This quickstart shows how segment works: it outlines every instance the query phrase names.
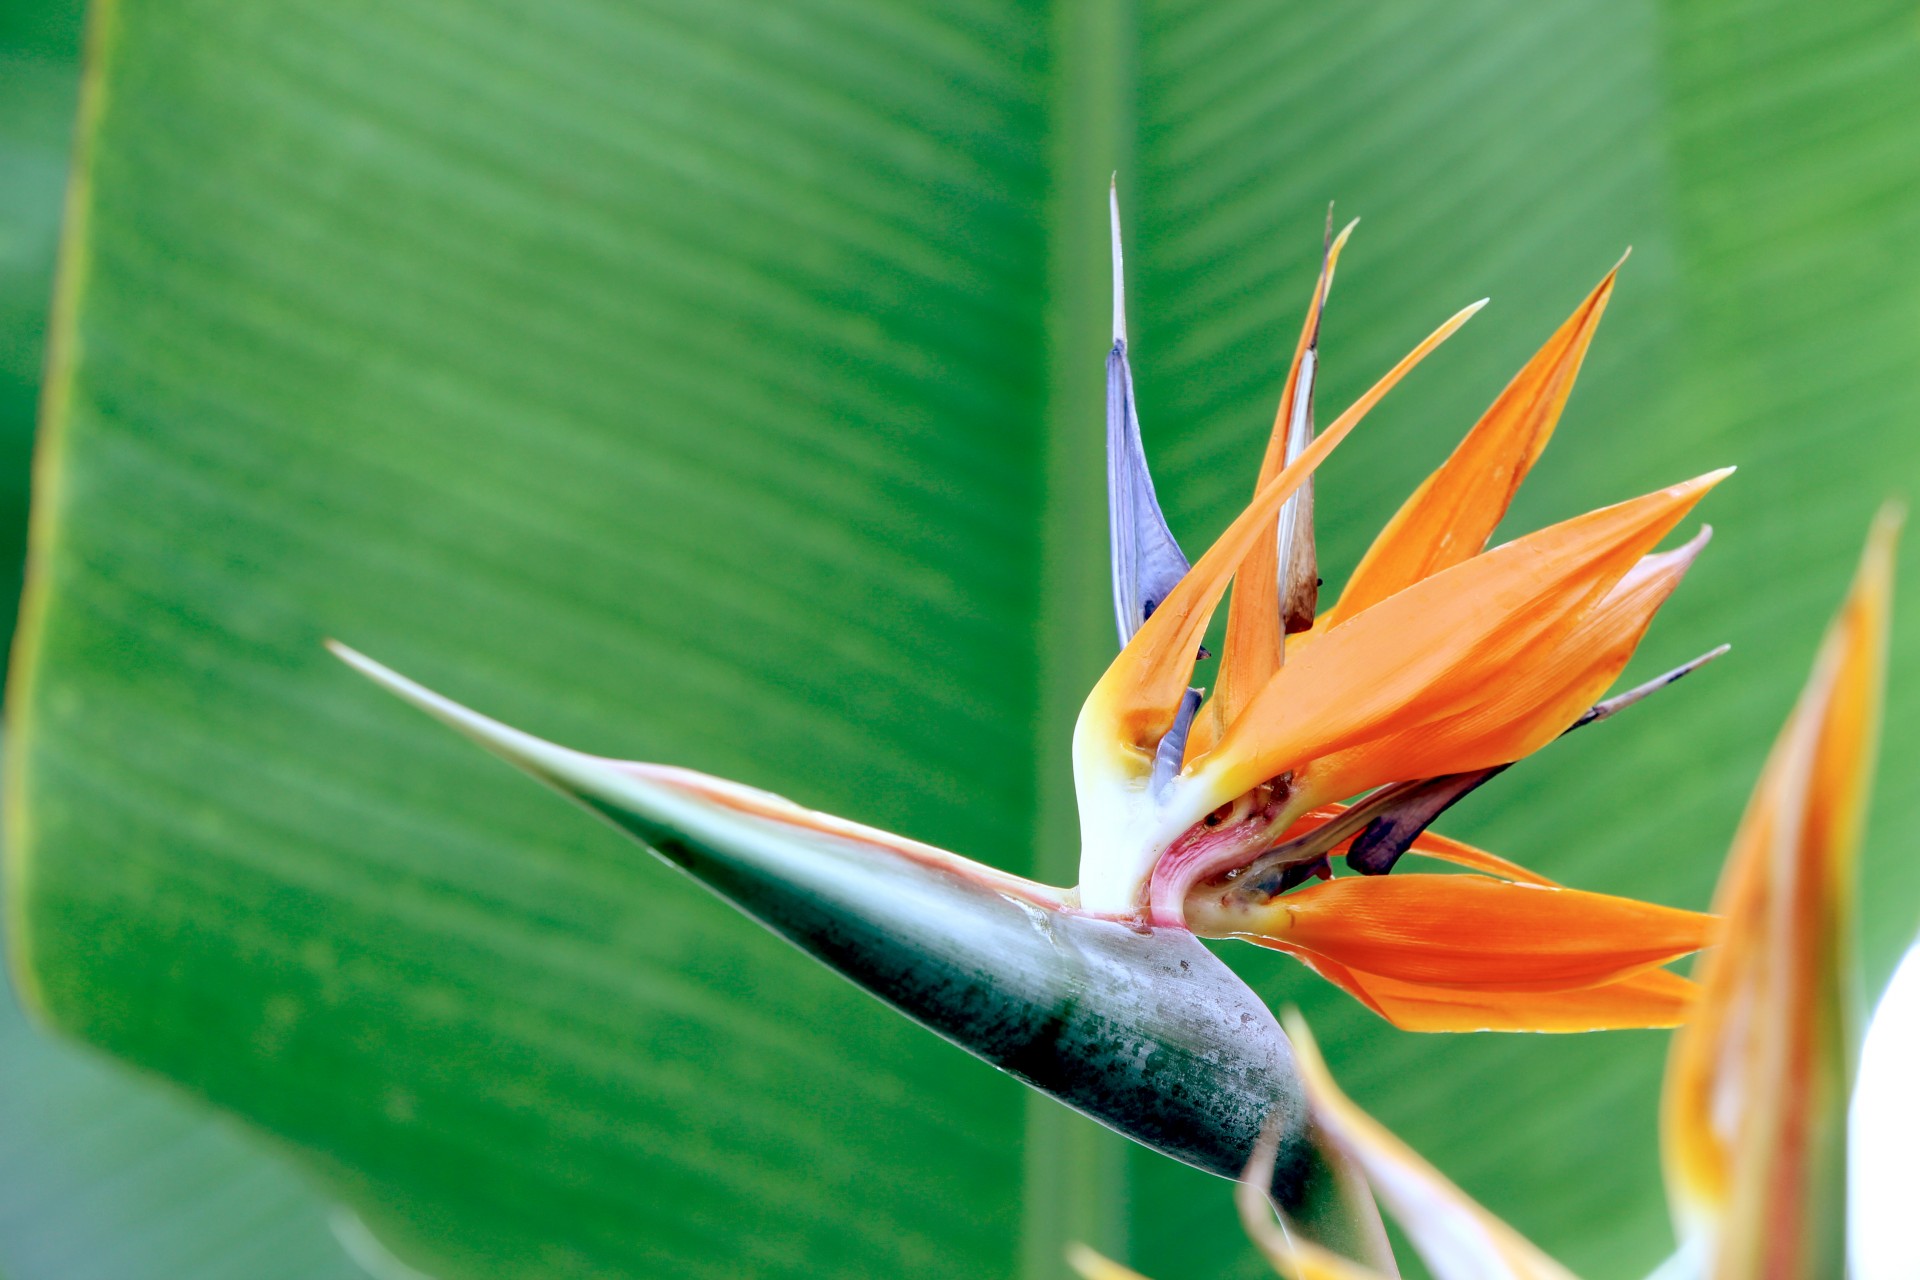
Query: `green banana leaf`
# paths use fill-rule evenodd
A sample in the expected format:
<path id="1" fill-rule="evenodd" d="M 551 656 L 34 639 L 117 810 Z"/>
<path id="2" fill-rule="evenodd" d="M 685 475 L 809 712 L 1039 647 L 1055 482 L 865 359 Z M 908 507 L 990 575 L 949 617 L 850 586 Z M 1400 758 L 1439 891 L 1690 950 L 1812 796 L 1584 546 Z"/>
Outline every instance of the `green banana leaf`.
<path id="1" fill-rule="evenodd" d="M 0 1274 L 12 1280 L 252 1280 L 267 1272 L 297 1280 L 339 1280 L 360 1275 L 329 1230 L 329 1203 L 253 1137 L 174 1092 L 32 1026 L 8 991 L 0 995 Z M 28 461 L 78 76 L 81 7 L 70 0 L 0 9 L 0 334 L 0 578 L 17 574 L 25 543 Z M 11 632 L 13 593 L 6 592 L 0 628 Z"/>
<path id="2" fill-rule="evenodd" d="M 1119 170 L 1129 225 L 1135 371 L 1149 449 L 1175 527 L 1196 551 L 1247 495 L 1332 198 L 1363 217 L 1323 331 L 1324 405 L 1339 406 L 1454 307 L 1490 292 L 1496 303 L 1401 389 L 1321 473 L 1322 570 L 1336 585 L 1374 529 L 1626 245 L 1636 252 L 1559 437 L 1514 510 L 1518 530 L 1731 461 L 1744 468 L 1704 509 L 1720 535 L 1646 646 L 1648 670 L 1729 640 L 1736 653 L 1685 685 L 1510 772 L 1443 825 L 1579 885 L 1701 906 L 1764 746 L 1788 705 L 1874 505 L 1919 476 L 1920 31 L 1897 4 L 1313 5 L 685 4 L 105 0 L 95 8 L 11 720 L 11 941 L 29 1002 L 47 1019 L 273 1132 L 399 1258 L 436 1276 L 1049 1276 L 1079 1236 L 1164 1277 L 1258 1274 L 1218 1182 L 1124 1146 L 908 1024 L 539 791 L 354 679 L 319 648 L 332 634 L 506 721 L 595 752 L 694 766 L 1025 872 L 1070 879 L 1074 842 L 1065 739 L 1080 698 L 1110 651 L 1100 450 L 1107 174 Z M 1293 966 L 1226 951 L 1272 1002 L 1302 1004 L 1355 1097 L 1584 1275 L 1638 1275 L 1668 1246 L 1655 1169 L 1653 1096 L 1664 1036 L 1425 1039 L 1388 1030 Z M 1871 836 L 1867 941 L 1879 977 L 1912 915 L 1920 793 L 1886 785 Z M 1920 761 L 1914 631 L 1896 634 L 1887 778 Z"/>

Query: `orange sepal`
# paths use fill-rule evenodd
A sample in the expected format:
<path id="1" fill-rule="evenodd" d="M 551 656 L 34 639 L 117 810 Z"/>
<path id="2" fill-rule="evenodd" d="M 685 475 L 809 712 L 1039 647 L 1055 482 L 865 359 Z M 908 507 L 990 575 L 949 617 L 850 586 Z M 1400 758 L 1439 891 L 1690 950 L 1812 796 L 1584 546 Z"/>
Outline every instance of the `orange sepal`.
<path id="1" fill-rule="evenodd" d="M 1559 887 L 1558 882 L 1502 857 L 1430 831 L 1418 835 L 1409 848 L 1409 853 L 1442 861 L 1503 879 L 1545 887 Z"/>
<path id="2" fill-rule="evenodd" d="M 1236 570 L 1216 688 L 1205 715 L 1194 731 L 1210 743 L 1281 665 L 1283 656 L 1282 603 L 1279 590 L 1279 549 L 1274 538 L 1257 538 Z M 1256 493 L 1284 468 L 1289 432 L 1302 391 L 1303 364 L 1316 345 L 1321 317 L 1339 258 L 1354 224 L 1349 224 L 1329 245 L 1285 383 L 1256 484 Z"/>
<path id="3" fill-rule="evenodd" d="M 1714 902 L 1728 921 L 1727 938 L 1698 968 L 1703 992 L 1699 1015 L 1675 1040 L 1668 1064 L 1662 1130 L 1669 1195 L 1683 1234 L 1709 1240 L 1719 1277 L 1740 1278 L 1814 1271 L 1844 1254 L 1847 1113 L 1855 1038 L 1850 1015 L 1858 844 L 1877 730 L 1898 516 L 1886 511 L 1876 523 L 1849 596 L 1826 636 L 1810 679 L 1774 747 L 1737 833 Z"/>
<path id="4" fill-rule="evenodd" d="M 1216 806 L 1275 776 L 1321 758 L 1464 714 L 1540 646 L 1556 644 L 1728 471 L 1720 471 L 1551 526 L 1427 578 L 1322 635 L 1279 671 L 1199 766 L 1211 775 L 1204 799 Z M 1508 762 L 1513 742 L 1502 740 L 1456 758 L 1429 761 L 1425 774 L 1462 771 Z M 1381 782 L 1423 775 L 1398 769 L 1390 754 L 1372 761 Z M 1314 793 L 1327 800 L 1352 793 L 1316 787 Z M 1529 751 L 1543 742 L 1522 738 Z"/>
<path id="5" fill-rule="evenodd" d="M 1367 742 L 1350 751 L 1314 762 L 1315 785 L 1327 794 L 1352 794 L 1390 779 L 1421 778 L 1459 770 L 1461 761 L 1497 762 L 1521 759 L 1554 739 L 1605 694 L 1628 663 L 1659 610 L 1676 589 L 1711 533 L 1705 528 L 1697 538 L 1670 552 L 1643 557 L 1607 594 L 1589 608 L 1575 614 L 1510 663 L 1461 673 L 1457 691 L 1472 694 L 1463 711 Z"/>
<path id="6" fill-rule="evenodd" d="M 1192 913 L 1195 931 L 1211 936 L 1226 932 L 1255 943 L 1316 956 L 1361 972 L 1420 985 L 1509 992 L 1549 992 L 1591 987 L 1618 981 L 1709 945 L 1717 935 L 1717 920 L 1711 916 L 1615 896 L 1472 876 L 1471 875 L 1344 876 L 1289 893 L 1262 905 L 1205 905 Z"/>
<path id="7" fill-rule="evenodd" d="M 1086 701 L 1105 720 L 1112 735 L 1127 746 L 1150 752 L 1171 725 L 1185 691 L 1202 635 L 1233 573 L 1258 537 L 1269 534 L 1280 507 L 1389 389 L 1478 310 L 1476 303 L 1443 323 L 1265 486 L 1185 575 L 1113 661 Z"/>
<path id="8" fill-rule="evenodd" d="M 1616 265 L 1510 383 L 1440 468 L 1427 478 L 1380 533 L 1355 570 L 1339 600 L 1328 611 L 1328 625 L 1353 616 L 1426 577 L 1478 554 L 1504 515 L 1515 492 L 1551 436 L 1611 294 L 1618 270 Z"/>
<path id="9" fill-rule="evenodd" d="M 1647 969 L 1622 980 L 1593 987 L 1551 992 L 1513 992 L 1448 988 L 1403 982 L 1334 965 L 1316 963 L 1316 957 L 1302 955 L 1303 961 L 1401 1030 L 1426 1033 L 1505 1032 L 1562 1033 L 1673 1027 L 1686 1022 L 1698 1000 L 1698 985 L 1664 968 Z"/>

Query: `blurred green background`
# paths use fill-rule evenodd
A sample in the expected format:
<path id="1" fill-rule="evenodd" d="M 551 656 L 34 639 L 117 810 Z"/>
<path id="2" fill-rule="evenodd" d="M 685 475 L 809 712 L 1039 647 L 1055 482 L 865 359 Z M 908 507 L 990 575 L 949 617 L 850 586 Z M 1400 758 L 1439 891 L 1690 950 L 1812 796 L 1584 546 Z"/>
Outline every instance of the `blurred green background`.
<path id="1" fill-rule="evenodd" d="M 1583 886 L 1702 906 L 1745 793 L 1797 687 L 1875 506 L 1920 479 L 1920 26 L 1910 5 L 1656 2 L 1605 5 L 997 4 L 116 0 L 96 6 L 75 132 L 77 13 L 60 5 L 5 9 L 2 475 L 14 549 L 68 138 L 79 156 L 40 448 L 32 581 L 9 694 L 9 928 L 26 995 L 61 1030 L 144 1069 L 142 1081 L 8 1021 L 3 1179 L 0 1275 L 354 1275 L 325 1220 L 343 1204 L 407 1262 L 440 1276 L 1054 1276 L 1063 1239 L 1088 1235 L 1157 1277 L 1260 1275 L 1232 1224 L 1225 1186 L 1105 1138 L 883 1010 L 539 791 L 353 680 L 318 649 L 334 634 L 484 710 L 581 748 L 696 766 L 1029 872 L 1071 874 L 1067 728 L 1109 650 L 1099 409 L 1106 320 L 1104 186 L 1117 169 L 1129 218 L 1135 367 L 1148 444 L 1174 526 L 1196 552 L 1246 496 L 1332 200 L 1363 219 L 1325 325 L 1323 405 L 1341 405 L 1443 316 L 1484 293 L 1495 303 L 1392 398 L 1322 472 L 1322 570 L 1336 584 L 1372 532 L 1627 244 L 1635 252 L 1560 433 L 1509 522 L 1518 531 L 1732 461 L 1743 469 L 1702 508 L 1718 537 L 1647 643 L 1637 673 L 1730 640 L 1734 655 L 1638 712 L 1544 752 L 1450 815 L 1445 828 Z M 1584 1276 L 1640 1275 L 1668 1246 L 1653 1144 L 1662 1036 L 1417 1038 L 1388 1030 L 1296 967 L 1240 949 L 1225 953 L 1274 1003 L 1301 1003 L 1356 1098 Z M 1920 639 L 1901 615 L 1869 860 L 1866 951 L 1876 987 L 1919 916 Z"/>

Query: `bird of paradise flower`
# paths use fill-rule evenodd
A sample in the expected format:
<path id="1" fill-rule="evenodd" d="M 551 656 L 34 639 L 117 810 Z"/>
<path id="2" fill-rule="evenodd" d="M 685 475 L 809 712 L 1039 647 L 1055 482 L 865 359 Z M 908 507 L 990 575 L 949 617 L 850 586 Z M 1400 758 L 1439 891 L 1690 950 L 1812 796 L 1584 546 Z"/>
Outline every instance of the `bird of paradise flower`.
<path id="1" fill-rule="evenodd" d="M 1318 608 L 1311 474 L 1382 398 L 1479 308 L 1451 317 L 1321 432 L 1313 420 L 1321 315 L 1352 226 L 1329 239 L 1250 504 L 1191 566 L 1166 527 L 1145 464 L 1131 381 L 1117 203 L 1113 212 L 1115 341 L 1107 355 L 1107 442 L 1114 600 L 1121 651 L 1087 697 L 1071 740 L 1081 831 L 1080 883 L 1058 888 L 691 770 L 585 756 L 482 717 L 342 645 L 334 650 L 360 672 L 601 815 L 792 942 L 950 1040 L 1146 1145 L 1224 1176 L 1238 1177 L 1264 1125 L 1282 1122 L 1275 1199 L 1329 1239 L 1383 1248 L 1376 1221 L 1354 1230 L 1356 1188 L 1346 1160 L 1313 1133 L 1291 1049 L 1269 1010 L 1196 939 L 1233 936 L 1291 953 L 1395 1024 L 1412 1030 L 1589 1030 L 1678 1024 L 1697 995 L 1692 983 L 1662 967 L 1714 940 L 1713 916 L 1574 889 L 1426 829 L 1449 804 L 1571 728 L 1601 720 L 1716 654 L 1600 702 L 1704 544 L 1707 531 L 1673 552 L 1653 550 L 1727 471 L 1692 479 L 1485 549 L 1519 484 L 1547 444 L 1615 283 L 1610 271 L 1379 534 L 1334 604 Z M 1191 686 L 1203 634 L 1233 583 L 1218 677 L 1211 698 Z M 1407 853 L 1468 874 L 1390 875 Z"/>
<path id="2" fill-rule="evenodd" d="M 1727 922 L 1726 939 L 1700 961 L 1705 995 L 1693 1020 L 1676 1035 L 1669 1055 L 1662 1123 L 1667 1189 L 1681 1246 L 1653 1280 L 1837 1280 L 1846 1273 L 1847 1132 L 1855 1046 L 1853 944 L 1858 852 L 1876 739 L 1898 515 L 1889 510 L 1876 522 L 1851 591 L 1826 636 L 1808 683 L 1771 752 L 1728 855 L 1715 902 Z M 1299 1056 L 1312 1116 L 1331 1144 L 1357 1163 L 1437 1280 L 1574 1280 L 1571 1273 L 1467 1196 L 1340 1091 L 1299 1015 L 1286 1019 Z M 1278 1270 L 1296 1280 L 1379 1280 L 1380 1271 L 1291 1234 L 1269 1209 L 1264 1182 L 1251 1177 L 1237 1199 L 1250 1237 Z M 1088 1280 L 1139 1280 L 1137 1274 L 1086 1249 L 1075 1250 L 1073 1263 Z M 1255 1164 L 1273 1157 L 1268 1144 Z"/>
<path id="3" fill-rule="evenodd" d="M 1083 846 L 1078 905 L 1215 937 L 1234 936 L 1292 953 L 1392 1022 L 1416 1030 L 1573 1030 L 1676 1024 L 1692 996 L 1688 982 L 1659 967 L 1712 937 L 1706 917 L 1562 887 L 1508 861 L 1425 832 L 1436 815 L 1505 767 L 1575 726 L 1601 719 L 1717 655 L 1718 649 L 1621 698 L 1597 704 L 1707 540 L 1708 530 L 1672 553 L 1648 553 L 1728 471 L 1717 472 L 1482 550 L 1554 427 L 1616 283 L 1610 271 L 1373 542 L 1337 601 L 1317 616 L 1310 473 L 1382 397 L 1482 304 L 1456 313 L 1316 438 L 1312 410 L 1321 316 L 1351 225 L 1329 240 L 1251 503 L 1190 570 L 1162 518 L 1144 462 L 1127 358 L 1118 212 L 1114 207 L 1115 342 L 1109 358 L 1109 455 L 1115 600 L 1123 650 L 1087 698 L 1073 739 Z M 1230 580 L 1234 586 L 1216 689 L 1210 698 L 1188 685 L 1200 639 Z M 1385 878 L 1405 852 L 1453 863 L 1477 875 Z M 1336 856 L 1360 877 L 1330 878 Z"/>

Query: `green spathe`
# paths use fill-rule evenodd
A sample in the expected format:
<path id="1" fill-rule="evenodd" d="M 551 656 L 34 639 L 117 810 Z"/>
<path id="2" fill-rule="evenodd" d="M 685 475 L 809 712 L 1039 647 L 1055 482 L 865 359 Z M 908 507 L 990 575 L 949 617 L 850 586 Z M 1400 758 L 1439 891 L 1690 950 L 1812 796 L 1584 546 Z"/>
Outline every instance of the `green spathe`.
<path id="1" fill-rule="evenodd" d="M 943 865 L 830 827 L 808 825 L 727 806 L 689 781 L 709 782 L 698 775 L 588 755 L 544 741 L 469 710 L 342 645 L 337 656 L 373 681 L 612 823 L 777 934 L 951 1042 L 1115 1130 L 1167 1155 L 1227 1178 L 1239 1177 L 1267 1123 L 1278 1123 L 1283 1139 L 1272 1187 L 1276 1202 L 1316 1237 L 1361 1257 L 1381 1254 L 1385 1239 L 1364 1185 L 1320 1147 L 1308 1128 L 1289 1041 L 1259 999 L 1187 930 L 1138 928 L 1057 908 L 1013 892 L 997 875 L 955 857 Z"/>

